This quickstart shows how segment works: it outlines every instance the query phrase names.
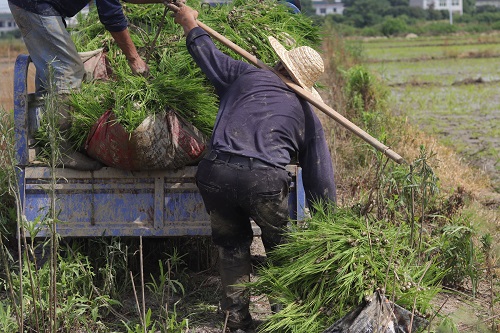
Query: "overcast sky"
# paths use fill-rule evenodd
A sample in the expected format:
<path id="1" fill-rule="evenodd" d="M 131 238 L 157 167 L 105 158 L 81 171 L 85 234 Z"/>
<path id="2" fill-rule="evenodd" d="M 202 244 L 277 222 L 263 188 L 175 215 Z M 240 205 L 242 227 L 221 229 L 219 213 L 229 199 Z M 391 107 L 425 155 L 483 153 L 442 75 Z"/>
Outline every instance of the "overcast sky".
<path id="1" fill-rule="evenodd" d="M 0 0 L 0 13 L 9 12 L 10 12 L 8 5 L 7 0 Z"/>

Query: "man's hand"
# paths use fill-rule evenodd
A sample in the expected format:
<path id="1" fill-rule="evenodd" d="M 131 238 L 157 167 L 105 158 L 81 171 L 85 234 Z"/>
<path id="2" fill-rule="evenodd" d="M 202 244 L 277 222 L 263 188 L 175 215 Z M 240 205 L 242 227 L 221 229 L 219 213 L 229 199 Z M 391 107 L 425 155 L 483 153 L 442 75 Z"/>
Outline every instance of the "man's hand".
<path id="1" fill-rule="evenodd" d="M 129 59 L 128 62 L 130 68 L 133 74 L 138 75 L 145 77 L 149 76 L 149 68 L 145 61 L 140 57 L 139 56 L 133 59 Z"/>
<path id="2" fill-rule="evenodd" d="M 169 3 L 165 5 L 173 12 L 172 16 L 175 17 L 174 22 L 182 26 L 184 30 L 185 36 L 194 28 L 198 26 L 197 21 L 198 16 L 198 12 L 190 7 L 184 4 L 182 0 L 174 3 Z"/>

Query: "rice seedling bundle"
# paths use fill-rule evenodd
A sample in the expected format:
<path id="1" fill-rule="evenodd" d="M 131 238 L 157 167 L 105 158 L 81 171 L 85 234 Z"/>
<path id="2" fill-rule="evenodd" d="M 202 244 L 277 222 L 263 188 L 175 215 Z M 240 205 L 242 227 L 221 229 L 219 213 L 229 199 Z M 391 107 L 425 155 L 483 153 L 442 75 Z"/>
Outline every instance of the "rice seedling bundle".
<path id="1" fill-rule="evenodd" d="M 373 294 L 376 289 L 385 290 L 386 297 L 411 312 L 415 301 L 417 312 L 425 313 L 430 310 L 429 302 L 439 290 L 438 286 L 443 273 L 436 264 L 431 262 L 429 266 L 421 264 L 414 251 L 405 240 L 409 238 L 409 229 L 406 224 L 397 226 L 388 221 L 380 221 L 373 218 L 360 216 L 351 210 L 336 208 L 335 211 L 317 206 L 318 210 L 305 226 L 296 226 L 288 233 L 289 241 L 276 249 L 269 257 L 274 264 L 260 269 L 258 280 L 250 285 L 258 293 L 267 294 L 270 299 L 282 304 L 284 308 L 269 319 L 264 325 L 261 332 L 321 332 Z"/>
<path id="2" fill-rule="evenodd" d="M 182 28 L 175 23 L 163 5 L 142 5 L 124 4 L 124 10 L 129 22 L 129 30 L 141 56 L 149 61 L 150 77 L 133 76 L 128 66 L 126 58 L 99 21 L 95 10 L 91 10 L 88 16 L 80 18 L 79 25 L 73 30 L 73 37 L 79 51 L 88 51 L 104 47 L 108 50 L 107 55 L 113 72 L 112 79 L 107 81 L 84 83 L 80 91 L 72 95 L 71 102 L 74 119 L 71 136 L 76 146 L 81 147 L 85 141 L 91 128 L 106 110 L 113 110 L 119 123 L 130 133 L 148 116 L 164 112 L 166 108 L 172 109 L 205 134 L 211 133 L 218 106 L 218 100 L 213 88 L 187 52 Z M 195 0 L 188 2 L 190 6 L 198 10 L 200 20 L 241 47 L 251 52 L 264 62 L 271 65 L 278 59 L 267 41 L 267 36 L 275 36 L 284 44 L 290 47 L 305 45 L 316 47 L 320 39 L 318 27 L 314 26 L 309 18 L 303 15 L 292 14 L 286 6 L 273 0 L 251 1 L 237 0 L 229 4 L 212 7 Z M 238 59 L 243 58 L 222 45 L 217 45 L 222 51 Z"/>

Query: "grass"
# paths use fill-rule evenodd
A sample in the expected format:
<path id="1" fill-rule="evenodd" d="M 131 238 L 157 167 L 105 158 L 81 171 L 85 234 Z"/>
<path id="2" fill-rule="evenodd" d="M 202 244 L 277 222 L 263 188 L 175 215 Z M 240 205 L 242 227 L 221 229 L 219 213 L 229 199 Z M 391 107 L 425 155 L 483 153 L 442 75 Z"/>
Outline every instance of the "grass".
<path id="1" fill-rule="evenodd" d="M 460 54 L 474 54 L 474 52 L 483 52 L 492 46 L 491 42 L 500 37 L 493 35 L 488 37 L 463 35 L 450 37 L 419 40 L 392 39 L 365 43 L 367 58 L 372 62 L 368 67 L 379 73 L 383 80 L 392 86 L 391 90 L 392 96 L 391 102 L 395 113 L 402 115 L 422 129 L 442 139 L 442 142 L 449 145 L 464 156 L 474 165 L 490 174 L 493 179 L 493 187 L 500 188 L 498 175 L 500 170 L 500 133 L 495 123 L 500 104 L 497 92 L 500 84 L 500 70 L 496 64 L 496 58 L 459 57 Z M 442 44 L 429 46 L 431 41 Z M 430 59 L 431 54 L 440 59 Z M 427 56 L 421 57 L 420 52 L 424 52 Z M 384 48 L 392 51 L 385 53 Z M 412 61 L 415 57 L 420 61 Z M 491 54 L 498 53 L 495 49 Z"/>
<path id="2" fill-rule="evenodd" d="M 26 53 L 26 48 L 22 40 L 18 39 L 0 39 L 0 54 L 5 55 L 7 59 L 15 58 L 19 53 Z"/>
<path id="3" fill-rule="evenodd" d="M 492 32 L 494 33 L 478 34 L 459 34 L 443 36 L 418 36 L 418 38 L 410 39 L 394 37 L 395 38 L 365 38 L 363 43 L 367 43 L 369 47 L 390 49 L 394 48 L 407 47 L 439 46 L 461 45 L 478 44 L 495 44 L 500 42 L 500 34 Z M 353 38 L 353 40 L 358 40 L 361 38 Z M 398 41 L 395 46 L 394 41 Z"/>
<path id="4" fill-rule="evenodd" d="M 480 79 L 485 83 L 500 81 L 500 75 L 495 59 L 487 58 L 464 58 L 458 59 L 436 59 L 425 61 L 408 62 L 404 61 L 400 62 L 389 62 L 371 63 L 368 67 L 372 70 L 377 73 L 390 85 L 429 85 L 446 86 L 469 79 L 474 80 Z"/>
<path id="5" fill-rule="evenodd" d="M 423 45 L 413 39 L 411 43 L 405 40 L 397 39 L 392 39 L 392 43 L 385 41 L 383 43 L 371 42 L 366 42 L 365 56 L 367 61 L 371 62 L 390 61 L 428 60 L 433 59 L 471 57 L 498 57 L 500 54 L 500 44 L 496 43 L 482 43 L 478 40 L 474 43 L 436 43 L 435 45 L 427 43 Z M 386 52 L 389 48 L 390 52 Z"/>

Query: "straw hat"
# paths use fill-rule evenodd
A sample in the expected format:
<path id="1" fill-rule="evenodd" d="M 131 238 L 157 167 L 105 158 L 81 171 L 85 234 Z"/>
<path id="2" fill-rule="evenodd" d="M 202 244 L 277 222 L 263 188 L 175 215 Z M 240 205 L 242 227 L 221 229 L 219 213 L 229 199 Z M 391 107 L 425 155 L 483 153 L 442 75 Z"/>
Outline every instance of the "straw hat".
<path id="1" fill-rule="evenodd" d="M 312 93 L 314 97 L 318 98 L 322 101 L 321 97 L 317 91 L 313 87 L 314 83 L 317 81 L 324 71 L 324 66 L 323 61 L 319 53 L 310 47 L 306 46 L 297 47 L 287 51 L 274 37 L 270 36 L 268 38 L 271 45 L 277 54 L 287 71 L 295 82 L 305 89 Z"/>

